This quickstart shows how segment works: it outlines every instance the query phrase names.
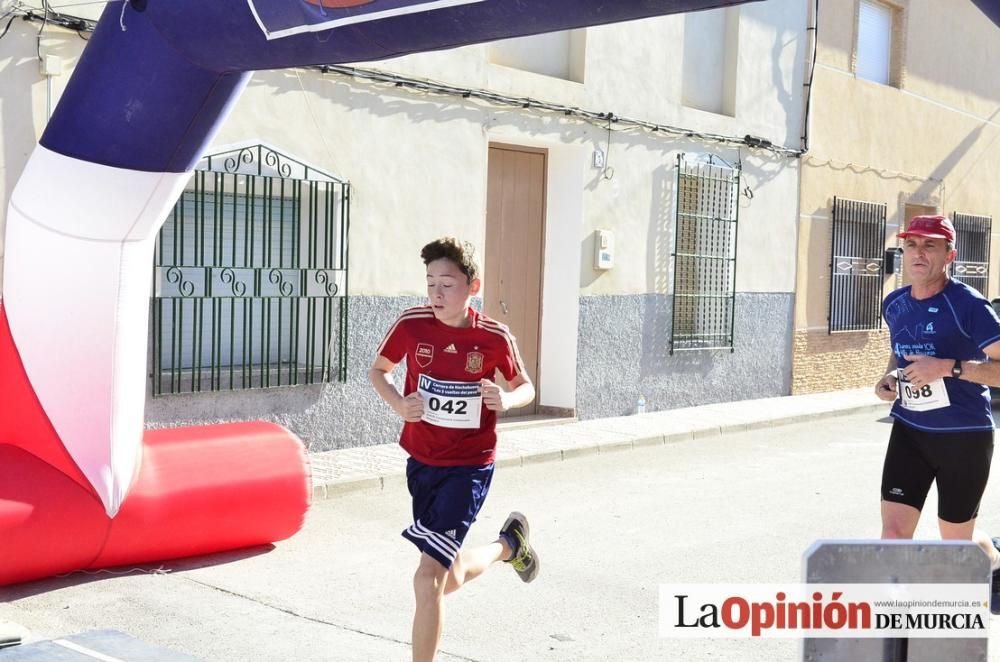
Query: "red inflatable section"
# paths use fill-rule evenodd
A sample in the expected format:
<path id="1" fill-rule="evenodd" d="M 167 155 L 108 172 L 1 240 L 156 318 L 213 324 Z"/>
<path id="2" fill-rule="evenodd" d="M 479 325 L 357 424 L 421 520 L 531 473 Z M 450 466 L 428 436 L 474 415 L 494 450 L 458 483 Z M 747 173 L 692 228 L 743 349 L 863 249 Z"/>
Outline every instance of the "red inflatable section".
<path id="1" fill-rule="evenodd" d="M 90 484 L 66 450 L 40 404 L 28 380 L 11 335 L 4 305 L 0 304 L 0 444 L 7 444 L 24 449 L 80 485 L 83 490 L 92 492 Z M 0 475 L 5 476 L 4 464 L 0 464 Z M 0 536 L 0 546 L 3 540 Z"/>
<path id="2" fill-rule="evenodd" d="M 195 428 L 183 428 L 148 432 L 144 439 L 144 457 L 141 471 L 120 512 L 109 525 L 107 543 L 92 565 L 98 567 L 203 554 L 216 551 L 265 544 L 290 537 L 300 529 L 310 501 L 310 489 L 302 443 L 292 433 L 273 423 L 254 422 Z"/>
<path id="3" fill-rule="evenodd" d="M 0 560 L 0 586 L 72 571 L 163 560 L 265 544 L 288 538 L 301 528 L 311 495 L 308 465 L 302 444 L 292 433 L 275 424 L 259 422 L 152 431 L 144 436 L 143 460 L 138 477 L 116 518 L 108 518 L 101 503 L 62 445 L 30 387 L 17 354 L 2 306 L 0 306 Z"/>

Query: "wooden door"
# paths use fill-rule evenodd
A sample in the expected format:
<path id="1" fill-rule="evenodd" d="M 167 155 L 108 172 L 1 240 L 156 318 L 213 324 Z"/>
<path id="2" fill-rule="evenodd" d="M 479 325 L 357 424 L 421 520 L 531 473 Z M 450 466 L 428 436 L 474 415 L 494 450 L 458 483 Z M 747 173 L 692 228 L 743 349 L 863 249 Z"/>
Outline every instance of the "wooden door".
<path id="1" fill-rule="evenodd" d="M 538 377 L 546 184 L 546 151 L 505 145 L 491 145 L 489 149 L 484 287 L 484 310 L 487 315 L 507 325 L 515 336 L 528 375 L 539 389 Z M 507 415 L 520 416 L 535 414 L 537 410 L 537 399 L 531 405 L 512 411 Z"/>

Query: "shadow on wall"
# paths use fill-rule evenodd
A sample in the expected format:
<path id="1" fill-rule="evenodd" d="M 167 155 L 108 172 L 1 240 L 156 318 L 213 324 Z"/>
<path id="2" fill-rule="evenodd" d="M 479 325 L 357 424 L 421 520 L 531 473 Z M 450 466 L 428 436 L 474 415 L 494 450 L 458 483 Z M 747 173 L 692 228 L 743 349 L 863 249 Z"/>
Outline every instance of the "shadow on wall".
<path id="1" fill-rule="evenodd" d="M 645 384 L 651 381 L 649 388 L 656 388 L 652 384 L 663 378 L 704 377 L 714 371 L 720 356 L 720 350 L 680 351 L 671 356 L 669 352 L 672 323 L 672 297 L 658 294 L 646 296 L 643 308 L 642 323 L 642 341 L 640 365 L 640 378 Z M 728 359 L 731 353 L 726 349 L 721 355 Z"/>
<path id="2" fill-rule="evenodd" d="M 28 158 L 36 144 L 36 136 L 40 135 L 44 126 L 35 126 L 32 87 L 39 84 L 46 85 L 39 75 L 39 64 L 36 58 L 36 32 L 29 29 L 24 29 L 22 21 L 16 20 L 14 28 L 3 37 L 3 54 L 11 54 L 0 71 L 0 107 L 3 113 L 2 158 L 3 177 L 1 198 L 3 202 L 0 212 L 0 287 L 2 287 L 2 275 L 5 222 L 9 197 L 22 173 Z"/>
<path id="3" fill-rule="evenodd" d="M 957 166 L 982 136 L 986 127 L 995 122 L 1000 114 L 1000 107 L 994 113 L 966 136 L 940 163 L 933 171 L 927 181 L 924 182 L 913 197 L 917 199 L 925 199 L 921 196 L 928 197 L 941 185 L 941 181 L 948 177 L 948 193 L 950 197 L 958 196 L 970 179 L 967 174 L 980 167 L 980 162 L 996 154 L 996 145 L 1000 140 L 1000 131 L 995 132 L 994 138 L 986 145 L 980 146 L 978 157 L 966 166 L 966 173 L 954 172 Z M 971 194 L 970 198 L 975 199 L 977 196 Z"/>
<path id="4" fill-rule="evenodd" d="M 799 121 L 803 116 L 804 101 L 801 94 L 796 94 L 794 90 L 800 90 L 804 79 L 806 75 L 805 66 L 806 59 L 804 53 L 806 40 L 800 38 L 798 34 L 809 34 L 804 32 L 800 33 L 784 34 L 779 31 L 775 35 L 771 50 L 771 58 L 772 90 L 776 98 L 777 107 L 786 109 L 786 135 L 790 138 L 787 147 L 800 146 L 793 143 L 795 138 L 803 139 L 798 135 L 804 128 Z M 795 65 L 794 78 L 790 88 L 786 86 L 781 65 L 782 53 L 790 47 L 796 50 L 794 58 Z"/>
<path id="5" fill-rule="evenodd" d="M 585 235 L 581 242 L 580 247 L 581 250 L 580 289 L 587 288 L 597 281 L 605 272 L 597 270 L 593 267 L 596 251 L 597 232 L 591 231 Z"/>
<path id="6" fill-rule="evenodd" d="M 891 173 L 867 166 L 858 166 L 851 164 L 818 163 L 805 159 L 803 163 L 805 167 L 838 171 L 849 171 L 857 176 L 874 175 L 881 178 L 900 181 L 900 203 L 898 209 L 893 209 L 894 200 L 873 200 L 890 204 L 889 215 L 901 211 L 904 201 L 925 201 L 941 199 L 943 182 L 947 178 L 949 198 L 961 197 L 959 192 L 973 179 L 968 175 L 978 167 L 980 162 L 994 153 L 994 144 L 1000 141 L 1000 132 L 988 144 L 981 147 L 977 158 L 966 166 L 965 173 L 956 172 L 957 167 L 982 137 L 986 127 L 1000 115 L 1000 108 L 989 119 L 970 132 L 947 154 L 927 177 L 911 192 L 906 189 L 906 184 L 914 180 L 911 176 L 900 173 Z M 831 243 L 833 196 L 838 191 L 831 191 L 828 205 L 808 210 L 808 215 L 813 218 L 824 218 L 822 222 L 812 222 L 806 254 L 811 256 L 829 255 Z M 830 274 L 828 267 L 817 272 L 819 276 L 805 279 L 805 291 L 798 294 L 804 301 L 816 302 L 822 300 L 829 307 Z M 814 232 L 815 228 L 822 226 L 823 232 Z M 902 282 L 897 280 L 892 287 L 898 287 Z M 859 190 L 856 183 L 853 190 Z"/>
<path id="7" fill-rule="evenodd" d="M 645 378 L 668 374 L 667 364 L 670 358 L 670 334 L 672 327 L 671 295 L 672 291 L 672 241 L 674 225 L 675 187 L 675 166 L 664 163 L 652 171 L 650 213 L 649 244 L 647 252 L 648 268 L 648 278 L 654 295 L 647 298 L 645 313 L 642 318 L 642 342 L 640 366 L 640 378 Z M 672 373 L 677 369 L 676 361 L 670 361 Z"/>
<path id="8" fill-rule="evenodd" d="M 596 145 L 601 143 L 605 130 L 557 115 L 526 114 L 521 108 L 483 106 L 467 99 L 445 96 L 428 97 L 412 90 L 369 83 L 359 79 L 347 79 L 335 73 L 321 74 L 311 71 L 304 74 L 284 70 L 257 73 L 250 81 L 249 88 L 265 88 L 269 96 L 279 100 L 286 95 L 302 95 L 303 91 L 311 94 L 304 115 L 304 121 L 318 124 L 313 131 L 323 131 L 323 119 L 329 119 L 330 108 L 354 114 L 366 113 L 379 118 L 402 117 L 415 124 L 431 122 L 437 124 L 461 121 L 491 129 L 501 126 L 517 129 L 526 135 L 567 143 L 592 140 Z M 275 120 L 275 131 L 287 131 L 285 116 L 278 112 L 260 114 L 260 121 Z M 631 144 L 644 142 L 640 135 L 632 136 L 616 134 L 615 142 Z"/>

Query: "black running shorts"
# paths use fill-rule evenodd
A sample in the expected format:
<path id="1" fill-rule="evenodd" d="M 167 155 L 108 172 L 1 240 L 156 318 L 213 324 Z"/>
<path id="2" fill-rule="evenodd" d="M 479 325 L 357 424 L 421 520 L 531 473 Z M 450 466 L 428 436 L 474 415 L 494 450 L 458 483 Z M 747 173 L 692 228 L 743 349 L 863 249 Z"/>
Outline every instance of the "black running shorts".
<path id="1" fill-rule="evenodd" d="M 882 500 L 905 504 L 921 510 L 932 482 L 936 479 L 939 500 L 938 515 L 940 519 L 953 523 L 967 522 L 977 516 L 980 502 L 988 480 L 993 449 L 993 430 L 936 433 L 920 431 L 895 419 L 884 462 L 881 490 Z"/>

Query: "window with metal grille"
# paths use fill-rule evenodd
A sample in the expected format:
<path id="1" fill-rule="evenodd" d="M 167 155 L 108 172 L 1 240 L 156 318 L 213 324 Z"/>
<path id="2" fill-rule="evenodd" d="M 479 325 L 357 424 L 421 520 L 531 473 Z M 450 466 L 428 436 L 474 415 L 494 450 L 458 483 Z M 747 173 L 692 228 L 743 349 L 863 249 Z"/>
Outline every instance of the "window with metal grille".
<path id="1" fill-rule="evenodd" d="M 734 314 L 739 182 L 741 165 L 732 166 L 717 157 L 709 156 L 706 162 L 687 161 L 684 154 L 678 156 L 677 171 L 677 201 L 674 230 L 674 252 L 673 305 L 670 353 L 685 350 L 734 349 Z"/>
<path id="2" fill-rule="evenodd" d="M 953 212 L 952 220 L 956 230 L 956 244 L 957 256 L 952 265 L 952 277 L 975 288 L 988 298 L 989 256 L 992 217 Z"/>
<path id="3" fill-rule="evenodd" d="M 156 245 L 154 273 L 152 386 L 153 394 L 246 389 L 346 380 L 349 184 L 261 145 L 205 156 L 161 230 Z"/>
<path id="4" fill-rule="evenodd" d="M 829 324 L 829 332 L 879 329 L 881 325 L 881 308 L 886 222 L 886 204 L 834 198 L 832 232 L 832 249 Z"/>

